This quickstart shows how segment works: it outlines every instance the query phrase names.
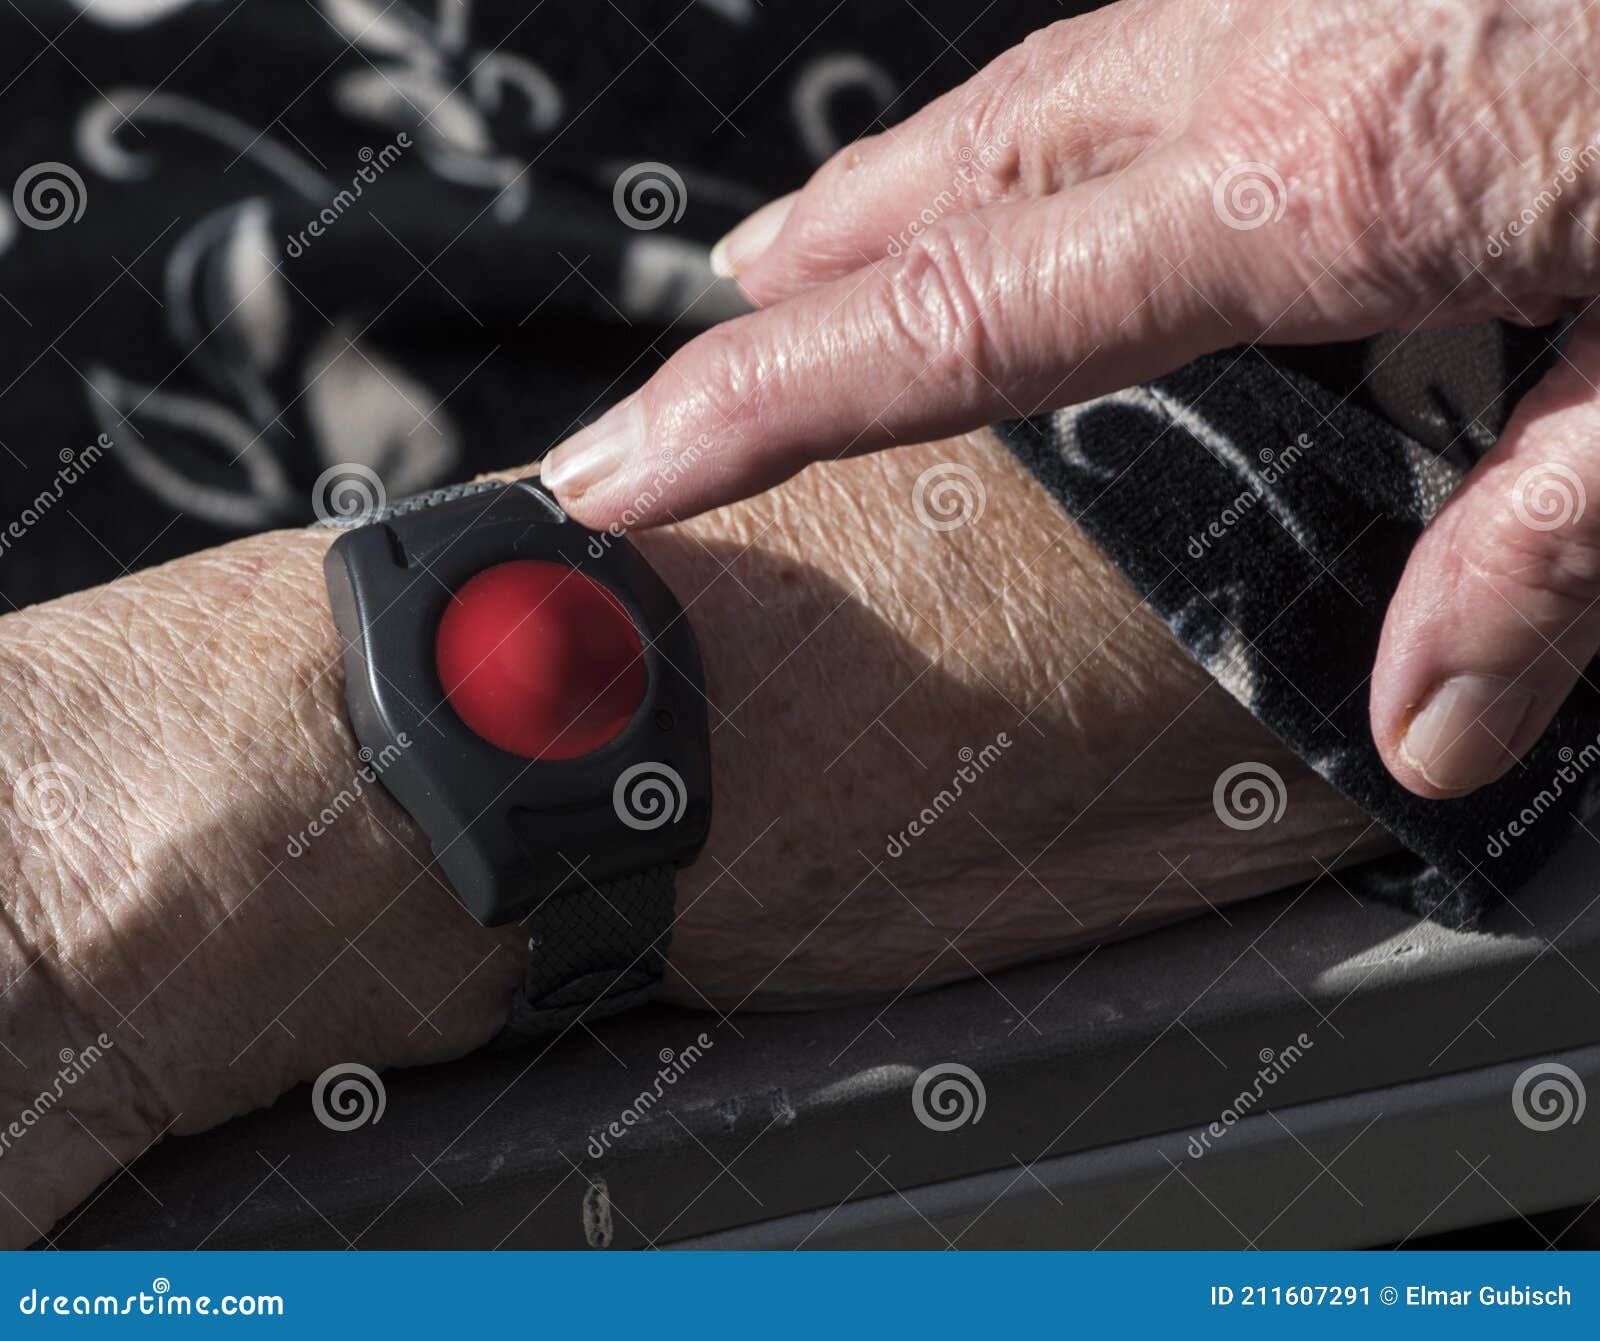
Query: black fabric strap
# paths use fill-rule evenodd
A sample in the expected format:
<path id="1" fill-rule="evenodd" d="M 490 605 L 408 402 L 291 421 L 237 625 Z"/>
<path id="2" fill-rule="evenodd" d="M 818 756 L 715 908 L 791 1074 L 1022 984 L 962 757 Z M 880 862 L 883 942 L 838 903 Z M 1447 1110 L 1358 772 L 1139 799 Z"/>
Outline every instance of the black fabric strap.
<path id="1" fill-rule="evenodd" d="M 528 930 L 528 964 L 523 984 L 500 1041 L 515 1042 L 621 1012 L 648 1000 L 660 983 L 675 913 L 675 869 L 664 864 L 598 885 L 580 881 L 571 893 L 557 892 L 522 923 Z"/>

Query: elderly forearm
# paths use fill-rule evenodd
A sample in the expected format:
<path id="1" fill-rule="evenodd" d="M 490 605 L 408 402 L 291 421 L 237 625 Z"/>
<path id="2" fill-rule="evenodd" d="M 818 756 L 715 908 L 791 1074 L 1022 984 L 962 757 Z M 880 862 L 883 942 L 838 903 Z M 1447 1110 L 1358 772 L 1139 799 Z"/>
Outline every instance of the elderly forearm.
<path id="1" fill-rule="evenodd" d="M 695 624 L 707 668 L 716 797 L 711 842 L 681 883 L 667 990 L 688 1004 L 803 1004 L 922 987 L 1198 910 L 1212 901 L 1262 892 L 1371 847 L 1357 814 L 1303 770 L 1197 670 L 1011 459 L 965 441 L 911 449 L 798 479 L 770 496 L 641 539 Z M 13 784 L 0 813 L 0 862 L 10 874 L 0 966 L 0 1115 L 24 1134 L 0 1145 L 0 1210 L 9 1242 L 29 1241 L 163 1132 L 197 1130 L 264 1103 L 339 1060 L 398 1066 L 458 1055 L 490 1039 L 502 1022 L 523 965 L 521 932 L 476 926 L 429 868 L 426 843 L 363 767 L 345 718 L 340 647 L 328 614 L 320 563 L 330 537 L 300 531 L 259 536 L 0 620 L 0 773 Z M 1209 796 L 1219 768 L 1240 758 L 1274 759 L 1291 784 L 1284 823 L 1248 836 L 1216 824 Z M 925 527 L 908 501 L 921 474 L 954 461 L 982 466 L 990 491 L 982 520 L 949 532 Z M 922 817 L 962 769 L 975 774 L 956 809 Z M 1198 852 L 1176 880 L 1161 853 Z"/>

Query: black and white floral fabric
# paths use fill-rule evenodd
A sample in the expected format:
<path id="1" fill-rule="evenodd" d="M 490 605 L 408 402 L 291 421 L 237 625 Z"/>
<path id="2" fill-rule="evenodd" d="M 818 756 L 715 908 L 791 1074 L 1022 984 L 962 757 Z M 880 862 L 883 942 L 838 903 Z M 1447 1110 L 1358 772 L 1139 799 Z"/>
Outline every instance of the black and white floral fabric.
<path id="1" fill-rule="evenodd" d="M 17 607 L 243 533 L 341 511 L 352 488 L 397 496 L 532 459 L 641 381 L 674 346 L 741 305 L 709 272 L 707 245 L 756 205 L 793 187 L 840 143 L 904 116 L 1064 9 L 1051 0 L 997 6 L 724 0 L 14 0 L 0 12 L 0 201 L 0 467 L 5 481 L 0 596 Z M 1231 691 L 1410 845 L 1411 858 L 1382 872 L 1390 897 L 1462 920 L 1517 884 L 1557 840 L 1582 785 L 1567 788 L 1515 842 L 1492 841 L 1595 726 L 1575 709 L 1539 754 L 1491 795 L 1439 808 L 1411 800 L 1386 783 L 1364 734 L 1365 676 L 1384 603 L 1415 530 L 1492 437 L 1547 344 L 1542 336 L 1487 328 L 1348 347 L 1219 355 L 1151 385 L 1006 431 L 1013 445 L 1142 588 L 1187 646 Z"/>
<path id="2" fill-rule="evenodd" d="M 1192 654 L 1237 699 L 1404 843 L 1406 852 L 1342 877 L 1349 884 L 1456 924 L 1467 924 L 1516 891 L 1572 831 L 1572 816 L 1587 813 L 1600 786 L 1600 698 L 1584 683 L 1537 749 L 1500 783 L 1464 800 L 1426 802 L 1402 790 L 1384 771 L 1369 734 L 1367 687 L 1387 604 L 1418 532 L 1497 436 L 1515 399 L 1554 359 L 1559 330 L 1532 331 L 1487 324 L 1310 349 L 1234 349 L 1199 360 L 1167 378 L 1033 421 L 1002 426 L 1005 438 L 1131 579 Z"/>
<path id="3" fill-rule="evenodd" d="M 954 5 L 942 22 L 958 48 L 926 22 L 867 4 L 772 6 L 749 0 L 543 0 L 18 0 L 0 13 L 0 363 L 0 441 L 10 509 L 31 522 L 4 554 L 0 592 L 18 606 L 254 529 L 302 523 L 342 500 L 335 487 L 377 478 L 391 497 L 533 458 L 643 379 L 675 344 L 743 307 L 731 286 L 712 282 L 707 249 L 723 231 L 879 119 L 900 117 L 1057 11 L 1052 4 L 972 21 Z"/>

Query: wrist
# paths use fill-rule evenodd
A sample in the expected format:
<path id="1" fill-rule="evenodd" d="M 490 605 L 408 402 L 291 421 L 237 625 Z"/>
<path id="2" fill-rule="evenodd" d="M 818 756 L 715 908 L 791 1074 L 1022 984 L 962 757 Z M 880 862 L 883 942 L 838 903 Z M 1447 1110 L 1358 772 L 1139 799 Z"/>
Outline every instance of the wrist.
<path id="1" fill-rule="evenodd" d="M 427 870 L 427 848 L 360 758 L 344 717 L 341 650 L 328 615 L 320 563 L 330 537 L 295 531 L 252 538 L 0 620 L 0 678 L 12 707 L 0 743 L 0 857 L 7 880 L 0 1036 L 21 1060 L 0 1057 L 2 1119 L 26 1110 L 49 1057 L 104 1034 L 113 1042 L 103 1062 L 36 1120 L 11 1159 L 0 1149 L 0 1193 L 27 1202 L 25 1219 L 40 1227 L 163 1132 L 198 1130 L 264 1103 L 337 1061 L 408 1064 L 458 1055 L 489 1039 L 502 1022 L 520 969 L 515 928 L 487 931 L 471 921 Z"/>

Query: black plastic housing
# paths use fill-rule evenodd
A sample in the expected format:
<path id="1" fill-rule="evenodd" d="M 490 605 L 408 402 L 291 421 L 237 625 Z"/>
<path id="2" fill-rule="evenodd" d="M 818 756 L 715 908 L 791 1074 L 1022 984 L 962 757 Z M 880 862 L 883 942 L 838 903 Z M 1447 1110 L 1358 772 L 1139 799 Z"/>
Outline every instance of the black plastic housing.
<path id="1" fill-rule="evenodd" d="M 613 879 L 662 864 L 687 865 L 703 847 L 710 821 L 709 739 L 701 663 L 692 630 L 673 594 L 626 539 L 589 530 L 570 519 L 536 482 L 496 485 L 432 505 L 399 504 L 387 518 L 341 535 L 324 559 L 332 612 L 343 641 L 350 723 L 384 786 L 425 832 L 446 878 L 474 917 L 485 925 L 513 921 L 553 896 L 581 896 Z M 435 664 L 436 627 L 454 592 L 480 570 L 515 558 L 563 562 L 610 587 L 633 619 L 643 642 L 646 676 L 644 699 L 624 731 L 594 753 L 570 760 L 532 761 L 499 749 L 470 731 L 446 702 Z M 638 764 L 664 765 L 682 781 L 682 806 L 656 828 L 629 826 L 612 799 L 622 772 Z"/>

